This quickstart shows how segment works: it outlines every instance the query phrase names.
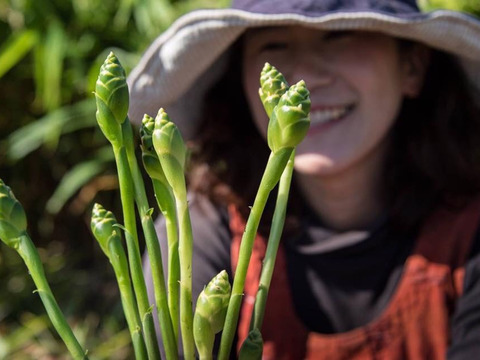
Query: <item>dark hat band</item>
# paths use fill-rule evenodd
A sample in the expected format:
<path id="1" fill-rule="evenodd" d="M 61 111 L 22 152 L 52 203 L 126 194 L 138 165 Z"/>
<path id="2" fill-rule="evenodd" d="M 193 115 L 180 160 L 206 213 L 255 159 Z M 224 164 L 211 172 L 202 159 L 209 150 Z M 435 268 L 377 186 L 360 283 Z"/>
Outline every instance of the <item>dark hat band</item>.
<path id="1" fill-rule="evenodd" d="M 311 17 L 318 17 L 329 13 L 344 12 L 377 12 L 398 17 L 411 18 L 421 14 L 415 0 L 298 0 L 294 1 L 290 0 L 233 0 L 232 8 L 256 13 L 267 14 L 285 14 L 289 13 L 298 14 Z"/>

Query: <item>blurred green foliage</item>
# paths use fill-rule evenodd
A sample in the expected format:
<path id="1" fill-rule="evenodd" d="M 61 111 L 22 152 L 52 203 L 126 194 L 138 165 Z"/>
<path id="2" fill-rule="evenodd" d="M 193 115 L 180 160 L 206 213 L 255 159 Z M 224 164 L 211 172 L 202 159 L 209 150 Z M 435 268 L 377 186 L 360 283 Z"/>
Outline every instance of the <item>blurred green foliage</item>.
<path id="1" fill-rule="evenodd" d="M 480 17 L 480 0 L 417 0 L 419 7 L 424 11 L 430 11 L 442 9 L 452 10 L 459 11 L 471 14 Z"/>
<path id="2" fill-rule="evenodd" d="M 28 214 L 29 232 L 39 248 L 54 293 L 81 341 L 90 351 L 91 359 L 127 359 L 132 357 L 114 276 L 108 262 L 98 249 L 89 230 L 89 213 L 94 199 L 121 215 L 113 155 L 105 139 L 96 126 L 93 91 L 99 68 L 109 51 L 114 50 L 127 72 L 136 64 L 145 48 L 179 16 L 193 9 L 229 6 L 228 0 L 0 0 L 0 177 L 12 188 Z M 66 350 L 52 329 L 38 297 L 32 294 L 34 287 L 20 258 L 12 250 L 0 245 L 0 359 L 19 359 L 66 358 Z"/>

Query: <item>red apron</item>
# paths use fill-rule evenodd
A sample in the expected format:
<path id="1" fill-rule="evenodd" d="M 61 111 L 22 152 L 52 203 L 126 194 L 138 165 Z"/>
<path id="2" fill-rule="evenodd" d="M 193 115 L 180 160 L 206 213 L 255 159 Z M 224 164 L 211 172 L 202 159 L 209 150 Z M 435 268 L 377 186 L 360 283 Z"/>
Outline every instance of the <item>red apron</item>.
<path id="1" fill-rule="evenodd" d="M 411 359 L 444 359 L 449 342 L 449 322 L 457 299 L 461 294 L 463 284 L 464 264 L 468 256 L 473 238 L 480 219 L 480 201 L 476 200 L 460 211 L 454 212 L 444 209 L 438 210 L 428 219 L 420 232 L 414 251 L 407 259 L 401 279 L 389 304 L 380 316 L 364 326 L 347 332 L 327 335 L 308 331 L 296 316 L 288 284 L 285 251 L 281 245 L 277 255 L 276 265 L 267 302 L 262 331 L 264 343 L 263 359 L 281 360 L 314 359 L 344 360 L 363 359 L 386 359 L 390 360 Z M 266 251 L 266 240 L 257 234 L 247 276 L 244 297 L 238 325 L 239 348 L 247 335 L 260 275 L 262 261 Z M 233 237 L 231 252 L 233 270 L 238 263 L 238 254 L 245 223 L 240 214 L 234 207 L 230 207 L 230 225 Z"/>

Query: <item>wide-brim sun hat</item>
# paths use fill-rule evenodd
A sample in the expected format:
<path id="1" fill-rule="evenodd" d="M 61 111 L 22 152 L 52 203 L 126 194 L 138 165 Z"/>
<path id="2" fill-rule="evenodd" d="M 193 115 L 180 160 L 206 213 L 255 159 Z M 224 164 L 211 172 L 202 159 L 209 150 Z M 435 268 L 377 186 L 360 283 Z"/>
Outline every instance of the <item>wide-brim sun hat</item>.
<path id="1" fill-rule="evenodd" d="M 186 138 L 190 138 L 196 131 L 203 96 L 206 91 L 225 69 L 225 55 L 230 47 L 246 30 L 259 27 L 298 25 L 326 31 L 349 30 L 358 30 L 379 32 L 395 37 L 416 41 L 457 56 L 473 85 L 480 89 L 480 21 L 471 15 L 445 10 L 422 13 L 414 0 L 234 0 L 231 8 L 225 9 L 196 10 L 181 17 L 151 44 L 129 76 L 130 102 L 129 117 L 135 123 L 139 123 L 145 114 L 155 116 L 161 106 L 165 108 Z"/>

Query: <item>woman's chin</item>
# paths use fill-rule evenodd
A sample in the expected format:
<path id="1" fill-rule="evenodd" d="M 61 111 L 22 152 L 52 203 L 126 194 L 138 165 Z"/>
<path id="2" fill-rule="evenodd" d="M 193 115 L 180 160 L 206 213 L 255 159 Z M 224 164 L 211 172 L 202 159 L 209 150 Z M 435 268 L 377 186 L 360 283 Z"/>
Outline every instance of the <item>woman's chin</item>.
<path id="1" fill-rule="evenodd" d="M 312 153 L 302 154 L 296 154 L 295 161 L 295 169 L 297 173 L 309 176 L 326 176 L 333 175 L 338 168 L 338 166 L 334 160 L 326 156 L 321 155 Z"/>

